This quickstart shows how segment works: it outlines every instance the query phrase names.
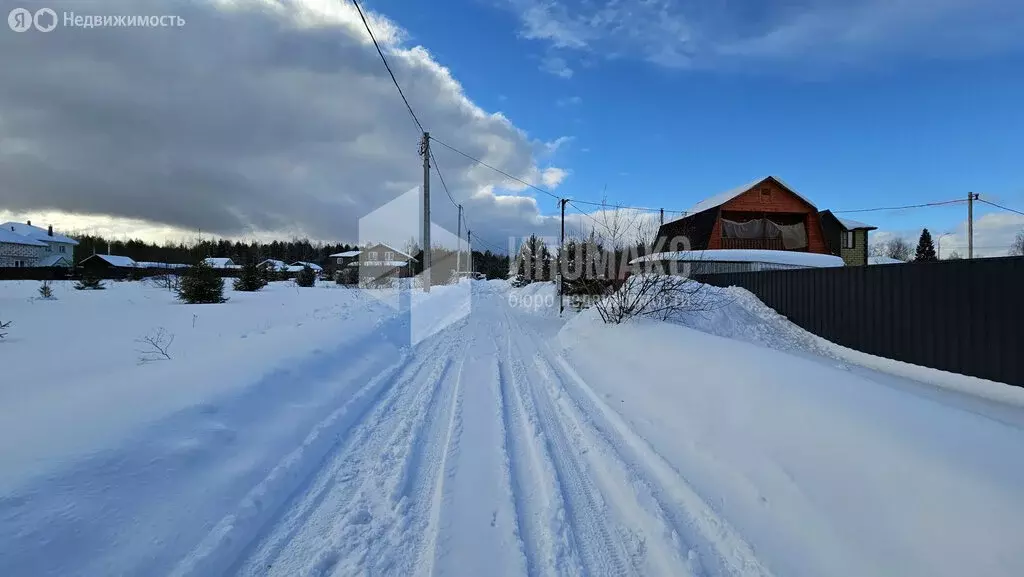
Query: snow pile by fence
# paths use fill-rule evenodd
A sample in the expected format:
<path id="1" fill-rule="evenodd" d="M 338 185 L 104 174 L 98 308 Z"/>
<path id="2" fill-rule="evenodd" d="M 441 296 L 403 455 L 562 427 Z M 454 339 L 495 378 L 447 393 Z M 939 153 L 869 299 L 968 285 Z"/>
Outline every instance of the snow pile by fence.
<path id="1" fill-rule="evenodd" d="M 753 293 L 738 287 L 721 288 L 702 284 L 701 308 L 674 315 L 671 322 L 706 333 L 753 344 L 801 356 L 823 358 L 833 361 L 842 368 L 854 365 L 946 389 L 979 397 L 993 401 L 1024 407 L 1024 389 L 979 378 L 939 370 L 872 355 L 836 344 L 799 327 L 763 303 Z M 585 330 L 583 326 L 602 322 L 597 310 L 587 310 L 566 325 L 561 337 L 564 342 L 575 342 L 573 331 Z"/>

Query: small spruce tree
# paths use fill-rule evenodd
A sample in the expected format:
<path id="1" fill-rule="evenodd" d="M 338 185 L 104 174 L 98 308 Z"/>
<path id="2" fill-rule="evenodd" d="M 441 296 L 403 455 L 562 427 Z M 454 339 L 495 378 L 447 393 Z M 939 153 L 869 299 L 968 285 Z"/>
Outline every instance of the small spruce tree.
<path id="1" fill-rule="evenodd" d="M 250 262 L 243 267 L 239 277 L 234 280 L 233 286 L 236 291 L 249 292 L 257 291 L 266 286 L 267 282 L 262 273 L 255 264 Z"/>
<path id="2" fill-rule="evenodd" d="M 77 281 L 73 288 L 77 290 L 102 290 L 106 288 L 103 284 L 100 278 L 90 273 L 85 273 L 79 281 Z"/>
<path id="3" fill-rule="evenodd" d="M 922 231 L 916 251 L 915 261 L 924 262 L 928 262 L 937 261 L 937 258 L 935 249 L 930 232 L 926 228 Z"/>
<path id="4" fill-rule="evenodd" d="M 50 286 L 49 281 L 42 281 L 38 291 L 42 299 L 53 299 L 53 294 L 52 287 Z"/>
<path id="5" fill-rule="evenodd" d="M 295 280 L 296 284 L 301 287 L 312 287 L 315 285 L 316 277 L 316 272 L 311 268 L 305 265 L 302 270 L 297 273 Z"/>
<path id="6" fill-rule="evenodd" d="M 225 303 L 227 299 L 223 297 L 224 281 L 212 267 L 201 260 L 200 262 L 189 268 L 183 276 L 178 291 L 178 298 L 186 303 L 195 304 Z"/>

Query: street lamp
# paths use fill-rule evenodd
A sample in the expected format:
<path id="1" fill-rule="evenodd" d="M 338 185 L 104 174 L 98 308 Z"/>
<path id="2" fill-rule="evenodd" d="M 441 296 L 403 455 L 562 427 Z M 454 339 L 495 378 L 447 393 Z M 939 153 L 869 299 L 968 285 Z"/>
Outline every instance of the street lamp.
<path id="1" fill-rule="evenodd" d="M 937 242 L 938 256 L 938 260 L 941 260 L 941 241 L 944 236 L 950 236 L 954 234 L 955 233 L 950 232 L 946 232 L 939 235 Z"/>

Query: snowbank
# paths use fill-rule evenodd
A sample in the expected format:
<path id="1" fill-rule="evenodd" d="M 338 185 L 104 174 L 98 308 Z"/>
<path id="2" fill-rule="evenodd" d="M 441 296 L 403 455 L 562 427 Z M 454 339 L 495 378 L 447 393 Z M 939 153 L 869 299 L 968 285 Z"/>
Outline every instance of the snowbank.
<path id="1" fill-rule="evenodd" d="M 141 282 L 107 282 L 105 291 L 74 291 L 69 282 L 52 282 L 55 300 L 38 300 L 38 281 L 0 281 L 0 319 L 13 322 L 0 346 L 4 367 L 0 387 L 0 490 L 65 463 L 72 456 L 116 443 L 132 430 L 184 408 L 210 402 L 223 395 L 236 394 L 276 370 L 283 370 L 318 351 L 331 349 L 372 332 L 378 320 L 395 314 L 359 291 L 339 289 L 333 284 L 301 289 L 289 282 L 274 282 L 260 292 L 248 293 L 226 289 L 227 303 L 215 305 L 188 305 L 177 302 L 175 294 Z M 139 341 L 161 329 L 174 338 L 168 350 L 172 359 L 141 363 L 149 347 Z"/>
<path id="2" fill-rule="evenodd" d="M 996 419 L 958 402 L 937 402 L 849 369 L 842 363 L 855 361 L 848 351 L 807 335 L 736 289 L 716 292 L 723 306 L 708 315 L 679 321 L 690 326 L 645 320 L 616 325 L 602 325 L 595 311 L 585 311 L 564 325 L 559 335 L 563 355 L 579 376 L 565 390 L 584 407 L 597 407 L 622 429 L 633 429 L 744 537 L 773 574 L 799 577 L 883 575 L 922 576 L 1019 575 L 1024 569 L 1018 538 L 1024 527 L 1024 502 L 1019 489 L 1024 480 L 1024 461 L 1015 457 L 1024 438 L 1021 408 L 1006 407 L 1013 418 Z M 976 395 L 992 391 L 977 379 L 948 376 Z M 916 366 L 910 375 L 947 387 L 950 383 Z M 1019 398 L 1019 389 L 994 383 L 1006 396 Z M 894 367 L 883 360 L 875 360 L 888 371 Z M 815 353 L 838 356 L 839 362 Z"/>
<path id="3" fill-rule="evenodd" d="M 705 285 L 707 310 L 684 314 L 674 319 L 675 323 L 710 334 L 750 343 L 801 356 L 833 361 L 841 366 L 849 364 L 951 391 L 977 397 L 998 403 L 1024 407 L 1024 388 L 970 376 L 930 368 L 872 355 L 833 343 L 796 325 L 763 303 L 749 291 L 738 287 L 721 288 Z M 600 321 L 597 311 L 591 310 L 572 322 L 585 324 Z"/>

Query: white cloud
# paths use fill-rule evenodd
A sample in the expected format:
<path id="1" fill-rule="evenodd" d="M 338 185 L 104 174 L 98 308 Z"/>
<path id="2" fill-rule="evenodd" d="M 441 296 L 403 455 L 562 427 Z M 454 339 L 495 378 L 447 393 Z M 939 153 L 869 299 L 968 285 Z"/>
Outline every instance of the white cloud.
<path id="1" fill-rule="evenodd" d="M 796 3 L 763 3 L 752 0 L 729 3 L 708 3 L 695 0 L 647 0 L 627 3 L 620 0 L 498 0 L 519 15 L 523 37 L 544 42 L 561 53 L 610 58 L 639 58 L 665 67 L 714 66 L 754 61 L 809 61 L 835 63 L 870 62 L 883 58 L 904 55 L 954 58 L 1020 48 L 1024 43 L 1024 3 L 1005 0 L 807 0 Z"/>
<path id="2" fill-rule="evenodd" d="M 62 229 L 127 234 L 157 239 L 193 235 L 195 230 L 231 237 L 278 235 L 355 241 L 359 218 L 420 183 L 422 171 L 417 151 L 418 134 L 351 4 L 324 0 L 224 0 L 196 3 L 150 0 L 146 13 L 179 14 L 188 24 L 181 28 L 135 30 L 61 29 L 59 34 L 0 34 L 0 53 L 19 55 L 5 61 L 0 93 L 0 181 L 4 187 L 0 208 L 18 219 L 48 220 Z M 536 164 L 537 142 L 503 115 L 482 110 L 425 47 L 402 44 L 407 35 L 396 23 L 370 12 L 370 21 L 414 109 L 432 135 L 523 180 L 555 186 L 562 180 Z M 505 185 L 505 178 L 438 145 L 433 149 L 454 198 L 466 202 L 482 188 Z M 468 213 L 482 233 L 500 237 L 530 229 L 537 214 L 494 203 L 490 212 Z M 445 196 L 435 194 L 434 219 L 455 230 L 455 211 Z M 128 6 L 117 0 L 97 0 L 89 5 L 97 13 L 121 14 Z M 72 11 L 80 5 L 74 0 L 55 0 L 50 7 Z"/>
<path id="3" fill-rule="evenodd" d="M 542 181 L 545 187 L 549 189 L 555 188 L 570 174 L 567 170 L 559 168 L 550 167 L 543 170 L 542 175 Z"/>
<path id="4" fill-rule="evenodd" d="M 552 141 L 544 144 L 546 155 L 553 155 L 562 148 L 572 142 L 575 138 L 571 136 L 562 136 Z"/>
<path id="5" fill-rule="evenodd" d="M 974 219 L 974 253 L 976 257 L 985 257 L 1006 256 L 1018 232 L 1024 230 L 1024 216 L 1006 212 L 991 212 Z M 967 222 L 965 220 L 952 228 L 928 227 L 937 248 L 941 247 L 942 257 L 946 258 L 954 250 L 966 259 L 968 252 Z M 913 230 L 887 231 L 882 230 L 870 232 L 870 243 L 884 242 L 896 236 L 906 239 L 913 248 L 917 246 L 921 229 Z"/>
<path id="6" fill-rule="evenodd" d="M 555 56 L 547 56 L 541 60 L 540 70 L 547 73 L 557 76 L 561 78 L 568 79 L 572 77 L 574 73 L 572 69 L 568 66 L 567 61 L 563 58 Z"/>

